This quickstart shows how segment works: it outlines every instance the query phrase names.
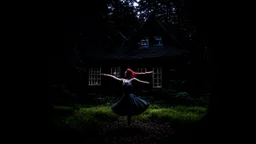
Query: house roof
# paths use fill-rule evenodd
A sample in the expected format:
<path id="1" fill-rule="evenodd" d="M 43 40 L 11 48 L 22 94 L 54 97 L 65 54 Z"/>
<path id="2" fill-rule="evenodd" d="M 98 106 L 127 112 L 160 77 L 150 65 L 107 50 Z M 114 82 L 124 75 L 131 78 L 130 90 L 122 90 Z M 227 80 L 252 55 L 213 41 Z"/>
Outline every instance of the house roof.
<path id="1" fill-rule="evenodd" d="M 178 47 L 182 48 L 186 48 L 185 47 L 180 40 L 178 36 L 179 36 L 177 30 L 176 30 L 170 26 L 165 25 L 165 24 L 160 21 L 159 21 L 154 12 L 152 12 L 148 17 L 146 20 L 147 21 L 143 21 L 140 27 L 141 30 L 145 24 L 150 20 L 151 20 L 155 21 L 160 28 L 162 28 L 162 29 L 166 35 L 176 43 Z M 138 33 L 140 31 L 139 29 Z"/>
<path id="2" fill-rule="evenodd" d="M 100 60 L 107 60 L 105 59 L 114 60 L 122 60 L 143 59 L 153 58 L 164 57 L 172 57 L 181 56 L 187 52 L 181 42 L 174 36 L 173 32 L 157 19 L 153 12 L 147 19 L 146 21 L 142 22 L 138 30 L 139 31 L 137 31 L 133 29 L 129 37 L 128 37 L 122 34 L 124 33 L 118 32 L 119 34 L 128 44 L 133 42 L 141 31 L 141 30 L 146 23 L 147 23 L 149 19 L 152 19 L 156 21 L 156 22 L 172 40 L 176 41 L 176 46 L 155 47 L 146 48 L 142 49 L 135 49 L 133 50 L 129 48 L 126 48 L 125 45 L 121 45 L 117 47 L 115 52 L 111 53 L 106 53 L 102 52 L 97 55 L 94 55 L 88 54 L 89 59 Z"/>
<path id="3" fill-rule="evenodd" d="M 173 47 L 149 47 L 151 48 L 136 49 L 138 50 L 127 52 L 123 51 L 119 51 L 115 53 L 111 54 L 110 54 L 103 56 L 103 59 L 110 59 L 108 60 L 115 59 L 123 60 L 136 59 L 146 59 L 150 58 L 167 57 L 172 57 L 181 56 L 185 54 L 187 52 L 183 50 Z"/>

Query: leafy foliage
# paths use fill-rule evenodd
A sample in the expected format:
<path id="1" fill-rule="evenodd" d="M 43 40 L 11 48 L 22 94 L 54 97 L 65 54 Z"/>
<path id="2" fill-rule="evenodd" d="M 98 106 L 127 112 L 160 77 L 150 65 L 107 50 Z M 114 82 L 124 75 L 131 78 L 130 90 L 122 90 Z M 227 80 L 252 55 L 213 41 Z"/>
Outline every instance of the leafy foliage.
<path id="1" fill-rule="evenodd" d="M 71 105 L 75 104 L 75 98 L 77 98 L 77 95 L 74 93 L 73 93 L 66 89 L 67 88 L 63 85 L 53 85 L 49 91 L 49 95 L 50 101 L 52 105 Z"/>

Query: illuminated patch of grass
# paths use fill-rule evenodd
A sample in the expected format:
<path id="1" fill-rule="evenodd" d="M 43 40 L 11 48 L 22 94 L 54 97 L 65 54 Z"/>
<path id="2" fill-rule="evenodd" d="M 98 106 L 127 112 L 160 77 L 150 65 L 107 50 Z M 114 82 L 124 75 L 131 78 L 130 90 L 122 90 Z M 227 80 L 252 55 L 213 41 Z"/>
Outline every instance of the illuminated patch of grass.
<path id="1" fill-rule="evenodd" d="M 169 107 L 157 105 L 150 105 L 150 106 L 147 111 L 139 115 L 132 118 L 133 120 L 152 121 L 168 122 L 172 123 L 181 122 L 191 122 L 199 120 L 204 114 L 206 112 L 206 108 L 202 107 L 177 106 Z M 66 124 L 70 125 L 72 127 L 85 129 L 87 128 L 91 128 L 95 130 L 104 122 L 110 122 L 118 119 L 120 117 L 114 113 L 113 112 L 110 106 L 102 105 L 98 106 L 96 106 L 84 108 L 80 108 L 80 109 L 75 111 L 73 115 L 65 119 Z"/>
<path id="2" fill-rule="evenodd" d="M 156 105 L 151 105 L 148 110 L 140 115 L 134 117 L 135 119 L 142 120 L 157 120 L 171 122 L 175 121 L 176 122 L 178 121 L 183 122 L 187 122 L 196 121 L 200 119 L 205 114 L 206 108 L 200 107 L 179 106 L 169 107 L 163 107 Z"/>
<path id="3" fill-rule="evenodd" d="M 81 108 L 75 111 L 73 115 L 65 119 L 65 123 L 72 127 L 73 128 L 84 130 L 88 129 L 97 131 L 97 130 L 101 125 L 104 122 L 110 122 L 117 119 L 119 116 L 113 113 L 111 109 L 111 107 L 107 106 L 100 105 L 100 106 L 87 107 Z"/>

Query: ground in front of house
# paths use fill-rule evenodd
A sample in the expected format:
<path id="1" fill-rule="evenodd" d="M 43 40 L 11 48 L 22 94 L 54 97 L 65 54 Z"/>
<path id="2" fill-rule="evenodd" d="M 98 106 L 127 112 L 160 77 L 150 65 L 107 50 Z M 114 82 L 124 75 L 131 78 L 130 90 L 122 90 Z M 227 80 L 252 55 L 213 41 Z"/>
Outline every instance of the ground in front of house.
<path id="1" fill-rule="evenodd" d="M 128 127 L 126 117 L 121 117 L 116 115 L 112 112 L 110 107 L 106 105 L 99 105 L 101 106 L 81 107 L 75 110 L 64 107 L 54 107 L 57 112 L 53 113 L 52 119 L 51 132 L 51 137 L 52 141 L 60 142 L 64 142 L 97 143 L 115 143 L 119 144 L 128 143 L 134 143 L 145 144 L 177 142 L 177 133 L 182 129 L 189 125 L 192 125 L 201 119 L 204 115 L 207 109 L 203 107 L 173 106 L 167 106 L 151 105 L 147 111 L 140 115 L 132 117 L 132 124 Z M 65 116 L 65 111 L 67 112 Z"/>

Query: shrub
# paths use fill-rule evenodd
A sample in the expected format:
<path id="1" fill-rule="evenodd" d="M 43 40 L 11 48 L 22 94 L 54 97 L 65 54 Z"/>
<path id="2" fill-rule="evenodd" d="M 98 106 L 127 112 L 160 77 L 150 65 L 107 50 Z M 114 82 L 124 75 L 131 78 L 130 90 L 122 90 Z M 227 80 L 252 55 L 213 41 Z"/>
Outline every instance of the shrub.
<path id="1" fill-rule="evenodd" d="M 177 96 L 175 97 L 178 104 L 185 105 L 198 105 L 198 103 L 195 98 L 191 97 L 187 92 L 179 92 L 175 95 Z"/>
<path id="2" fill-rule="evenodd" d="M 51 104 L 62 105 L 73 105 L 75 103 L 75 99 L 77 98 L 76 94 L 71 92 L 72 91 L 67 90 L 65 86 L 63 84 L 61 85 L 54 85 L 50 87 L 49 92 L 49 96 L 50 102 Z"/>

